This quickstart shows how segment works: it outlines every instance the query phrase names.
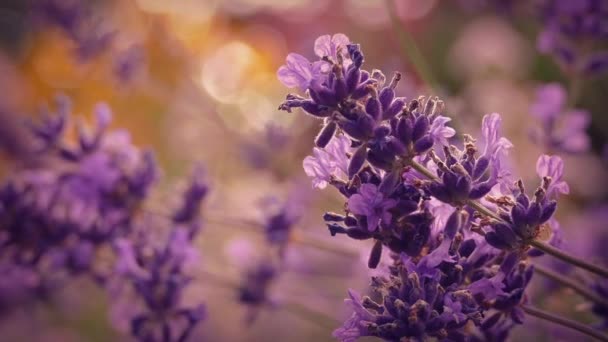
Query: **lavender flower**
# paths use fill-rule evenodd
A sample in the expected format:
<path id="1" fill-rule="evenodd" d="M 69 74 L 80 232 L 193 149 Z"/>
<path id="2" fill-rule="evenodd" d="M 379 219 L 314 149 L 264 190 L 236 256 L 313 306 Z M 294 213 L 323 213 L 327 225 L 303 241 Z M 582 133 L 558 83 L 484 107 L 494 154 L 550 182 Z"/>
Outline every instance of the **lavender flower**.
<path id="1" fill-rule="evenodd" d="M 454 211 L 445 226 L 444 240 L 420 260 L 404 256 L 397 260 L 386 275 L 372 278 L 371 286 L 377 300 L 367 297 L 363 297 L 350 289 L 348 302 L 355 312 L 333 335 L 341 341 L 353 341 L 362 336 L 375 336 L 387 340 L 399 340 L 405 338 L 421 340 L 432 338 L 455 340 L 465 340 L 469 335 L 470 325 L 482 327 L 483 318 L 486 312 L 496 312 L 497 317 L 491 326 L 495 325 L 499 320 L 506 321 L 518 310 L 517 305 L 522 299 L 521 294 L 530 279 L 530 270 L 526 268 L 525 278 L 521 281 L 522 274 L 519 268 L 513 268 L 518 257 L 514 254 L 504 260 L 498 272 L 494 272 L 490 266 L 495 263 L 492 252 L 485 254 L 486 247 L 476 245 L 475 240 L 466 239 L 463 243 L 462 234 L 468 221 L 466 213 Z M 488 302 L 498 303 L 490 306 L 481 305 Z"/>
<path id="2" fill-rule="evenodd" d="M 348 163 L 348 155 L 351 151 L 349 139 L 341 135 L 332 140 L 324 149 L 318 148 L 313 148 L 313 155 L 305 158 L 303 162 L 304 171 L 308 176 L 313 178 L 312 183 L 315 188 L 323 189 L 334 180 L 340 180 L 346 178 Z"/>
<path id="3" fill-rule="evenodd" d="M 348 44 L 348 68 L 338 48 L 336 56 L 326 56 L 320 61 L 333 66 L 308 87 L 306 96 L 289 94 L 280 109 L 290 112 L 295 108 L 301 108 L 310 115 L 323 120 L 323 126 L 315 141 L 315 156 L 306 160 L 305 169 L 315 185 L 335 187 L 345 198 L 345 214 L 327 212 L 324 216 L 331 236 L 342 235 L 359 240 L 375 240 L 367 263 L 369 268 L 378 268 L 383 249 L 392 252 L 393 263 L 382 276 L 372 278 L 373 297 L 363 297 L 351 290 L 347 301 L 355 313 L 333 335 L 343 341 L 353 341 L 362 336 L 373 336 L 392 341 L 437 339 L 462 341 L 505 340 L 514 327 L 525 322 L 526 290 L 535 269 L 527 259 L 543 254 L 537 237 L 550 223 L 557 207 L 557 194 L 569 192 L 563 179 L 563 164 L 559 157 L 541 156 L 536 166 L 542 183 L 531 198 L 526 194 L 522 180 L 511 186 L 512 172 L 503 166 L 506 155 L 514 145 L 501 134 L 501 117 L 496 112 L 483 117 L 480 142 L 464 133 L 462 149 L 448 143 L 456 131 L 446 126 L 444 103 L 439 99 L 422 96 L 406 104 L 404 99 L 396 97 L 395 87 L 401 76 L 397 73 L 386 87 L 380 71 L 367 72 L 362 70 L 363 54 L 357 44 Z M 338 143 L 353 150 L 338 155 L 327 153 Z M 560 231 L 552 223 L 553 235 L 550 244 L 558 247 Z M 552 112 L 551 102 L 539 111 Z M 538 250 L 528 250 L 533 241 Z"/>
<path id="4" fill-rule="evenodd" d="M 472 138 L 465 136 L 465 149 L 461 151 L 453 146 L 444 148 L 445 161 L 440 160 L 433 152 L 431 156 L 437 167 L 437 174 L 439 180 L 431 182 L 428 189 L 430 194 L 441 201 L 457 205 L 462 205 L 471 200 L 479 199 L 487 195 L 498 182 L 501 171 L 502 160 L 512 145 L 510 141 L 500 135 L 501 121 L 499 114 L 494 113 L 484 116 L 482 123 L 482 132 L 484 139 L 484 150 L 481 156 L 476 155 L 477 149 Z"/>
<path id="5" fill-rule="evenodd" d="M 3 223 L 2 257 L 11 256 L 24 264 L 35 265 L 52 255 L 55 260 L 64 260 L 56 266 L 65 266 L 79 272 L 87 269 L 94 256 L 92 249 L 128 232 L 136 208 L 145 197 L 156 176 L 156 168 L 153 156 L 132 146 L 124 132 L 105 132 L 111 117 L 108 107 L 100 104 L 96 109 L 97 125 L 93 133 L 89 133 L 81 126 L 78 133 L 78 145 L 70 146 L 63 140 L 67 127 L 67 108 L 63 106 L 58 117 L 48 117 L 42 125 L 32 125 L 32 134 L 37 143 L 36 148 L 40 168 L 21 170 L 3 184 L 0 191 L 0 219 Z M 77 253 L 79 262 L 71 263 L 73 253 Z"/>
<path id="6" fill-rule="evenodd" d="M 33 17 L 40 22 L 57 28 L 71 40 L 75 43 L 78 57 L 83 60 L 87 60 L 101 53 L 109 47 L 116 33 L 103 26 L 104 21 L 93 15 L 94 9 L 84 1 L 43 0 L 35 2 L 32 9 Z"/>
<path id="7" fill-rule="evenodd" d="M 351 196 L 348 201 L 348 209 L 351 213 L 365 217 L 367 224 L 367 228 L 370 232 L 376 230 L 381 223 L 388 224 L 390 223 L 392 216 L 389 210 L 396 206 L 397 201 L 393 199 L 385 199 L 383 195 L 374 184 L 362 184 L 358 193 Z"/>
<path id="8" fill-rule="evenodd" d="M 566 183 L 561 180 L 563 169 L 563 163 L 559 157 L 551 157 L 544 155 L 539 158 L 537 165 L 537 171 L 542 179 L 542 185 L 535 191 L 533 201 L 526 195 L 524 186 L 521 180 L 517 182 L 517 189 L 513 194 L 514 200 L 506 201 L 503 207 L 505 209 L 501 214 L 502 221 L 489 223 L 493 230 L 485 235 L 487 241 L 493 246 L 500 249 L 509 249 L 520 248 L 526 245 L 539 234 L 542 225 L 549 221 L 556 210 L 557 206 L 555 192 L 567 192 L 568 187 Z"/>
<path id="9" fill-rule="evenodd" d="M 537 92 L 536 102 L 531 106 L 530 112 L 540 121 L 540 128 L 531 131 L 531 137 L 534 142 L 540 145 L 549 151 L 563 152 L 568 153 L 579 153 L 586 152 L 590 147 L 590 139 L 586 132 L 590 122 L 590 116 L 587 111 L 574 109 L 570 110 L 565 108 L 567 99 L 567 95 L 565 89 L 560 85 L 556 83 L 552 83 L 539 88 Z"/>
<path id="10" fill-rule="evenodd" d="M 125 282 L 133 287 L 129 298 L 122 298 L 112 291 L 117 286 L 113 283 L 110 293 L 122 300 L 133 301 L 140 310 L 123 318 L 129 320 L 131 335 L 141 341 L 185 341 L 191 334 L 194 328 L 206 315 L 205 306 L 201 304 L 192 306 L 183 302 L 183 292 L 193 279 L 189 269 L 197 254 L 193 244 L 200 227 L 200 205 L 207 192 L 207 187 L 200 167 L 195 172 L 190 184 L 184 193 L 182 203 L 173 216 L 171 222 L 171 231 L 161 232 L 160 235 L 167 234 L 165 239 L 158 239 L 148 227 L 139 231 L 130 239 L 120 239 L 115 242 L 115 248 L 119 257 L 115 276 L 118 283 Z"/>
<path id="11" fill-rule="evenodd" d="M 541 2 L 540 14 L 544 27 L 538 37 L 537 46 L 540 51 L 551 55 L 567 70 L 589 76 L 604 72 L 608 69 L 608 55 L 602 48 L 602 43 L 608 36 L 606 28 L 608 5 L 603 1 L 578 1 L 574 2 L 566 0 L 546 0 Z"/>

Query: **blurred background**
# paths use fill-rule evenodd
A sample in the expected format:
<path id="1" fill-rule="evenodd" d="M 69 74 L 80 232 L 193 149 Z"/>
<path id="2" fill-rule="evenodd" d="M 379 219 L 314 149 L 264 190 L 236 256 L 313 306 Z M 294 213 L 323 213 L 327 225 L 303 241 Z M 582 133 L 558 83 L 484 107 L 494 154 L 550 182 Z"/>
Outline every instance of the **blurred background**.
<path id="1" fill-rule="evenodd" d="M 573 76 L 555 58 L 537 51 L 537 37 L 544 27 L 532 1 L 349 0 L 89 0 L 1 0 L 0 5 L 0 127 L 3 143 L 14 143 L 11 132 L 23 119 L 35 117 L 60 94 L 71 98 L 74 117 L 90 120 L 95 103 L 106 102 L 114 113 L 113 127 L 128 128 L 136 145 L 154 150 L 163 171 L 157 198 L 170 198 L 194 163 L 201 161 L 208 171 L 212 192 L 204 211 L 205 229 L 197 243 L 201 253 L 202 270 L 187 295 L 207 302 L 209 318 L 196 329 L 194 340 L 227 341 L 330 341 L 334 325 L 319 321 L 314 312 L 341 320 L 348 312 L 342 301 L 348 288 L 364 291 L 370 275 L 365 265 L 370 242 L 329 237 L 321 216 L 328 210 L 340 211 L 343 203 L 334 191 L 313 189 L 302 168 L 302 159 L 311 153 L 319 121 L 276 110 L 288 92 L 277 79 L 276 71 L 290 51 L 312 58 L 314 39 L 323 34 L 343 33 L 363 47 L 367 69 L 381 69 L 389 78 L 395 70 L 405 75 L 397 90 L 409 100 L 423 94 L 440 96 L 447 104 L 447 112 L 457 130 L 479 136 L 481 116 L 495 111 L 503 115 L 504 133 L 515 145 L 510 161 L 517 173 L 534 184 L 536 158 L 546 150 L 531 141 L 529 128 L 539 124 L 530 112 L 538 86 L 555 81 L 569 88 Z M 84 281 L 76 281 L 58 293 L 58 299 L 43 305 L 34 305 L 1 318 L 2 341 L 95 341 L 128 340 L 108 312 L 103 292 Z M 586 129 L 591 147 L 582 153 L 566 155 L 565 180 L 570 184 L 571 194 L 561 204 L 558 216 L 567 237 L 579 242 L 580 217 L 590 208 L 605 214 L 608 123 L 607 109 L 608 79 L 599 73 L 577 80 L 578 95 L 573 106 L 589 111 L 591 120 Z M 287 267 L 271 286 L 270 298 L 306 304 L 308 311 L 278 309 L 268 305 L 257 309 L 255 321 L 246 323 L 252 309 L 239 304 L 236 291 L 229 283 L 241 281 L 243 268 L 269 253 L 262 228 L 272 213 L 285 204 L 296 208 L 298 218 L 286 253 Z M 566 296 L 548 296 L 546 289 L 533 300 L 545 308 L 558 308 L 577 315 L 576 300 Z M 538 328 L 518 328 L 515 337 L 554 340 L 552 329 L 538 324 Z M 8 150 L 0 154 L 0 172 L 7 174 L 15 158 Z M 165 199 L 150 205 L 162 209 Z"/>

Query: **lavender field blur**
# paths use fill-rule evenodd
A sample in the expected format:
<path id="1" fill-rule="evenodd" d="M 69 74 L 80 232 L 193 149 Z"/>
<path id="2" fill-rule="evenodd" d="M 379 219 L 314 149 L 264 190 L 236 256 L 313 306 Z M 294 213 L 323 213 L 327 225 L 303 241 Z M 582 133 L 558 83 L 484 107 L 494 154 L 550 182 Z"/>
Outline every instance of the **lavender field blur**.
<path id="1" fill-rule="evenodd" d="M 0 341 L 403 341 L 608 341 L 608 0 L 0 0 L 0 329 Z"/>

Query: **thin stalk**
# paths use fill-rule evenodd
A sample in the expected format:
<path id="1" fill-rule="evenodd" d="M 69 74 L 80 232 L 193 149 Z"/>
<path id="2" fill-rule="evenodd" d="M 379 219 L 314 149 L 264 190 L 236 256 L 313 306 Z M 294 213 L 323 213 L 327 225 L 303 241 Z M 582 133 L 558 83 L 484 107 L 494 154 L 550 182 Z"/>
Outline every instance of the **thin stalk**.
<path id="1" fill-rule="evenodd" d="M 312 238 L 301 235 L 297 235 L 293 237 L 292 241 L 303 245 L 318 249 L 319 250 L 331 253 L 333 253 L 348 257 L 358 257 L 359 254 L 351 249 L 338 247 L 336 245 L 328 243 L 322 240 Z"/>
<path id="2" fill-rule="evenodd" d="M 331 329 L 342 324 L 342 323 L 335 318 L 325 314 L 326 313 L 319 312 L 309 308 L 302 304 L 296 302 L 286 301 L 281 303 L 281 307 L 305 320 L 328 329 Z M 202 273 L 205 277 L 205 279 L 218 285 L 224 288 L 233 289 L 237 289 L 239 285 L 236 281 L 227 278 L 204 270 Z"/>
<path id="3" fill-rule="evenodd" d="M 605 307 L 608 307 L 608 299 L 604 298 L 600 296 L 592 290 L 583 285 L 575 280 L 571 278 L 560 274 L 550 269 L 538 264 L 534 265 L 535 272 L 560 284 L 573 290 L 583 297 L 593 302 L 600 304 Z"/>
<path id="4" fill-rule="evenodd" d="M 528 314 L 551 322 L 571 329 L 576 330 L 587 335 L 595 338 L 601 341 L 608 341 L 608 336 L 600 331 L 594 329 L 589 326 L 560 316 L 554 315 L 550 313 L 528 305 L 522 305 L 521 308 Z"/>
<path id="5" fill-rule="evenodd" d="M 541 241 L 535 240 L 530 241 L 530 245 L 546 253 L 563 261 L 579 267 L 608 279 L 608 269 L 589 263 Z M 500 222 L 504 222 L 504 220 L 491 210 L 475 200 L 470 200 L 466 203 L 472 208 L 485 215 L 493 218 Z M 419 172 L 429 179 L 437 181 L 440 179 L 424 166 L 412 160 L 408 163 L 412 168 Z"/>
<path id="6" fill-rule="evenodd" d="M 437 89 L 431 74 L 430 69 L 418 47 L 415 41 L 408 32 L 408 31 L 400 27 L 399 19 L 395 13 L 396 11 L 393 0 L 386 0 L 385 2 L 387 11 L 391 21 L 392 26 L 398 38 L 402 51 L 414 66 L 418 72 L 421 78 L 430 89 Z"/>
<path id="7" fill-rule="evenodd" d="M 561 250 L 543 242 L 535 240 L 530 241 L 531 245 L 540 250 L 561 260 L 582 268 L 590 272 L 594 273 L 608 279 L 608 270 L 600 266 L 588 263 L 576 257 L 566 253 Z"/>
<path id="8" fill-rule="evenodd" d="M 323 251 L 340 255 L 347 257 L 356 257 L 360 255 L 355 251 L 347 248 L 343 248 L 327 242 L 301 234 L 293 234 L 291 240 L 292 242 L 317 249 Z M 263 232 L 263 226 L 259 223 L 252 220 L 229 218 L 228 217 L 220 218 L 215 217 L 212 219 L 207 218 L 207 222 L 211 222 L 215 224 L 224 224 L 243 227 L 252 231 L 260 233 Z"/>
<path id="9" fill-rule="evenodd" d="M 287 309 L 288 311 L 298 315 L 298 316 L 325 328 L 329 329 L 333 329 L 343 324 L 343 322 L 341 322 L 335 318 L 325 314 L 309 308 L 306 306 L 296 302 L 286 301 L 281 303 L 281 306 Z"/>
<path id="10" fill-rule="evenodd" d="M 582 91 L 582 87 L 583 85 L 581 79 L 581 77 L 577 74 L 575 74 L 570 81 L 569 87 L 568 91 L 569 91 L 567 102 L 567 107 L 569 108 L 573 108 L 575 107 L 578 100 Z"/>

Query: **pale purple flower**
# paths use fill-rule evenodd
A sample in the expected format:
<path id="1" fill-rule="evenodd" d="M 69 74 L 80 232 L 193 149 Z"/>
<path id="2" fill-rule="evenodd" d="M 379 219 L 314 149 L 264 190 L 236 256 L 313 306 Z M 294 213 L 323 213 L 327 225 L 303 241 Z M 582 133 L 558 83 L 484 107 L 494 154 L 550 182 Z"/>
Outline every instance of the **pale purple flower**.
<path id="1" fill-rule="evenodd" d="M 562 110 L 566 103 L 567 98 L 567 94 L 564 88 L 559 83 L 551 83 L 538 88 L 536 95 L 536 101 L 530 106 L 530 112 L 539 119 L 544 121 L 550 118 L 556 118 Z"/>
<path id="2" fill-rule="evenodd" d="M 358 193 L 351 196 L 348 201 L 348 209 L 353 213 L 359 215 L 366 216 L 367 220 L 367 227 L 369 231 L 375 231 L 380 221 L 384 223 L 390 223 L 392 216 L 389 210 L 395 206 L 397 202 L 393 199 L 385 199 L 383 194 L 379 191 L 377 186 L 372 184 L 362 184 Z"/>
<path id="3" fill-rule="evenodd" d="M 559 142 L 561 149 L 567 152 L 573 152 L 573 153 L 586 151 L 590 148 L 591 142 L 586 130 L 590 123 L 591 119 L 589 113 L 584 110 L 572 110 L 565 113 L 557 131 L 555 137 Z"/>
<path id="4" fill-rule="evenodd" d="M 541 177 L 551 177 L 551 182 L 547 190 L 547 197 L 552 198 L 557 197 L 558 194 L 569 194 L 569 187 L 567 183 L 562 180 L 564 164 L 563 166 L 563 160 L 558 156 L 541 155 L 537 161 L 536 168 L 537 174 Z"/>
<path id="5" fill-rule="evenodd" d="M 304 91 L 310 87 L 313 82 L 322 76 L 320 62 L 311 63 L 306 57 L 295 53 L 290 53 L 286 59 L 286 65 L 281 66 L 278 70 L 277 75 L 279 81 L 289 88 L 298 88 L 302 91 Z"/>
<path id="6" fill-rule="evenodd" d="M 537 143 L 541 143 L 547 150 L 557 150 L 565 152 L 574 153 L 584 152 L 588 150 L 590 146 L 590 139 L 586 132 L 591 120 L 589 113 L 585 110 L 569 109 L 566 108 L 567 98 L 567 94 L 564 88 L 558 83 L 552 83 L 541 87 L 537 90 L 536 101 L 530 106 L 530 112 L 540 120 L 540 127 L 531 132 L 531 138 Z"/>
<path id="7" fill-rule="evenodd" d="M 307 175 L 312 178 L 313 187 L 321 189 L 325 188 L 333 179 L 337 179 L 346 178 L 348 163 L 348 159 L 347 154 L 352 152 L 349 139 L 343 135 L 339 135 L 330 141 L 328 145 L 324 148 L 313 148 L 313 156 L 308 156 L 304 159 L 303 164 L 304 170 Z"/>
<path id="8" fill-rule="evenodd" d="M 321 58 L 326 57 L 324 56 L 330 57 L 336 61 L 339 51 L 343 58 L 347 58 L 348 54 L 346 50 L 347 45 L 350 44 L 349 38 L 345 35 L 341 33 L 337 33 L 332 36 L 328 35 L 324 35 L 319 37 L 315 40 L 314 47 L 314 51 L 317 56 Z"/>
<path id="9" fill-rule="evenodd" d="M 513 144 L 507 139 L 501 136 L 502 119 L 498 113 L 493 113 L 484 116 L 482 122 L 482 134 L 484 138 L 485 146 L 483 155 L 490 160 L 499 160 L 508 153 L 508 150 L 512 148 Z"/>
<path id="10" fill-rule="evenodd" d="M 452 119 L 447 117 L 439 115 L 439 116 L 435 117 L 431 125 L 429 130 L 429 134 L 433 140 L 435 144 L 440 144 L 445 146 L 449 145 L 448 140 L 446 139 L 453 137 L 455 134 L 455 130 L 450 127 L 445 126 Z"/>
<path id="11" fill-rule="evenodd" d="M 499 271 L 496 275 L 490 278 L 483 278 L 478 280 L 474 282 L 469 285 L 468 289 L 471 293 L 475 295 L 479 294 L 483 295 L 484 300 L 495 300 L 498 296 L 506 294 L 503 290 L 505 287 L 504 280 L 506 275 L 503 272 Z"/>
<path id="12" fill-rule="evenodd" d="M 345 303 L 353 309 L 353 314 L 343 325 L 343 326 L 335 330 L 332 335 L 339 340 L 343 342 L 355 342 L 362 336 L 362 332 L 360 323 L 363 321 L 372 321 L 375 319 L 374 315 L 365 308 L 362 304 L 360 295 L 356 291 L 349 289 L 348 291 L 349 299 L 345 299 Z"/>
<path id="13" fill-rule="evenodd" d="M 431 232 L 432 236 L 438 236 L 442 232 L 449 217 L 454 211 L 453 207 L 449 204 L 440 201 L 432 197 L 430 200 L 423 202 L 428 209 L 434 217 L 433 223 L 431 225 Z"/>
<path id="14" fill-rule="evenodd" d="M 352 62 L 349 57 L 347 46 L 350 42 L 349 38 L 346 35 L 339 33 L 332 35 L 325 35 L 321 36 L 316 39 L 314 45 L 314 53 L 320 58 L 329 57 L 334 62 L 343 61 L 342 66 L 346 69 Z M 331 68 L 328 63 L 324 63 L 321 65 L 323 72 L 329 72 Z"/>

